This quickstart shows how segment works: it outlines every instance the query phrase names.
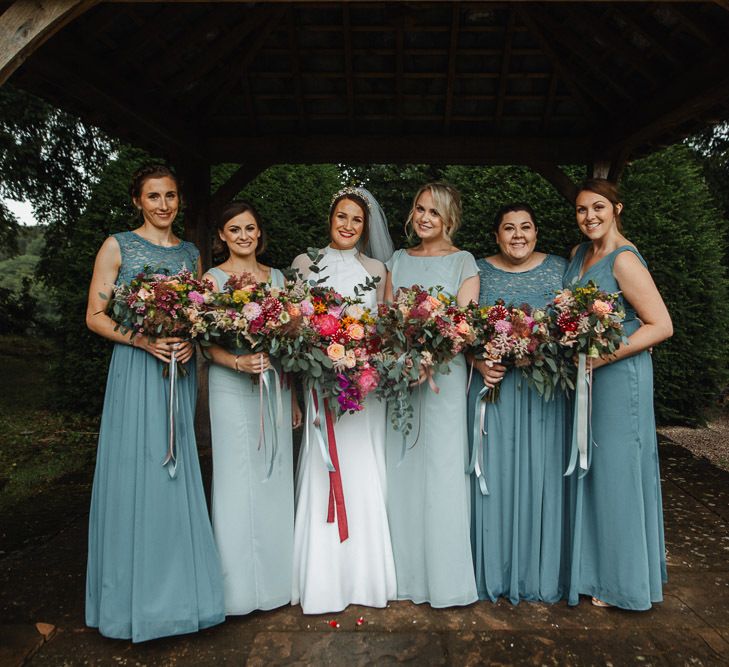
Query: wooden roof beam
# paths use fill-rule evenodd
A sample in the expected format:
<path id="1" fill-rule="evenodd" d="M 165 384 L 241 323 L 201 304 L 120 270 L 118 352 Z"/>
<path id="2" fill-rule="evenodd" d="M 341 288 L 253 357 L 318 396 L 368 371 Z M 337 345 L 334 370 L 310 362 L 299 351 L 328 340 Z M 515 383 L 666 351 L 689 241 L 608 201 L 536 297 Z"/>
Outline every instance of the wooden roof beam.
<path id="1" fill-rule="evenodd" d="M 637 19 L 633 17 L 629 11 L 624 11 L 619 3 L 610 3 L 607 8 L 607 13 L 611 14 L 629 26 L 628 27 L 649 43 L 664 58 L 669 61 L 673 66 L 680 66 L 680 61 L 674 54 L 669 46 L 665 45 L 644 27 Z"/>
<path id="2" fill-rule="evenodd" d="M 0 15 L 0 86 L 4 83 L 26 59 L 51 37 L 64 27 L 96 4 L 99 0 L 58 0 L 42 2 L 30 0 L 17 0 Z"/>
<path id="3" fill-rule="evenodd" d="M 355 109 L 353 73 L 353 63 L 352 61 L 353 53 L 351 33 L 350 9 L 348 4 L 344 4 L 342 8 L 343 16 L 343 36 L 344 58 L 344 65 L 346 92 L 346 104 L 348 124 L 350 132 L 354 132 L 355 125 L 354 121 Z"/>
<path id="4" fill-rule="evenodd" d="M 700 64 L 673 81 L 671 86 L 655 92 L 633 108 L 623 124 L 614 128 L 612 132 L 604 137 L 604 148 L 611 153 L 618 151 L 630 153 L 641 144 L 651 143 L 666 132 L 694 119 L 718 105 L 729 101 L 729 72 L 726 65 L 726 54 L 719 54 L 708 62 Z"/>
<path id="5" fill-rule="evenodd" d="M 601 81 L 612 89 L 614 93 L 627 100 L 631 99 L 632 95 L 624 86 L 606 73 L 595 61 L 595 52 L 588 47 L 562 24 L 556 20 L 540 6 L 530 4 L 528 10 L 522 13 L 522 15 L 528 14 L 535 19 L 550 37 L 573 55 L 580 59 L 580 65 L 583 70 L 589 69 L 596 81 Z M 604 96 L 604 91 L 600 96 Z"/>
<path id="6" fill-rule="evenodd" d="M 513 10 L 509 12 L 504 40 L 504 46 L 501 61 L 501 67 L 495 117 L 497 127 L 500 127 L 502 119 L 507 89 L 508 75 L 510 63 L 513 37 L 515 22 L 515 13 Z"/>
<path id="7" fill-rule="evenodd" d="M 518 138 L 465 136 L 418 135 L 402 136 L 358 136 L 344 135 L 323 137 L 294 135 L 255 137 L 233 137 L 226 135 L 205 137 L 204 142 L 213 162 L 237 162 L 241 155 L 255 155 L 257 161 L 266 164 L 289 163 L 401 163 L 476 164 L 529 164 L 535 162 L 561 164 L 589 162 L 594 152 L 591 137 L 565 138 L 523 137 Z"/>
<path id="8" fill-rule="evenodd" d="M 157 118 L 150 112 L 150 108 L 138 109 L 93 83 L 86 77 L 81 77 L 75 68 L 61 64 L 57 59 L 44 58 L 38 55 L 34 58 L 34 72 L 47 79 L 54 82 L 62 81 L 65 91 L 75 97 L 83 105 L 88 105 L 91 101 L 98 108 L 110 110 L 118 121 L 132 132 L 124 137 L 134 143 L 142 143 L 147 138 L 169 154 L 186 155 L 200 159 L 206 159 L 191 140 L 189 132 L 173 130 L 174 124 L 169 116 Z M 135 142 L 133 136 L 138 137 Z"/>
<path id="9" fill-rule="evenodd" d="M 205 91 L 203 99 L 207 99 L 209 92 L 215 91 L 215 94 L 210 102 L 201 104 L 203 115 L 210 115 L 217 109 L 233 87 L 248 70 L 248 69 L 272 31 L 278 27 L 286 12 L 286 6 L 278 5 L 274 10 L 270 11 L 264 22 L 257 30 L 254 37 L 250 42 L 241 57 L 219 76 L 208 76 L 205 82 Z M 230 71 L 234 72 L 230 76 Z"/>
<path id="10" fill-rule="evenodd" d="M 527 165 L 534 171 L 539 174 L 553 186 L 570 204 L 574 204 L 577 194 L 578 187 L 567 174 L 555 163 L 548 163 L 532 162 Z"/>
<path id="11" fill-rule="evenodd" d="M 574 96 L 575 100 L 585 113 L 589 120 L 593 120 L 596 116 L 596 107 L 585 96 L 583 89 L 572 69 L 565 64 L 552 48 L 550 41 L 537 23 L 531 17 L 529 13 L 519 6 L 515 6 L 515 10 L 520 19 L 528 28 L 532 36 L 540 45 L 545 55 L 551 63 L 554 70 L 569 89 Z"/>
<path id="12" fill-rule="evenodd" d="M 211 197 L 210 202 L 210 207 L 211 211 L 218 212 L 230 201 L 237 196 L 240 191 L 252 180 L 260 173 L 273 164 L 261 161 L 254 158 L 240 165 L 238 169 L 222 184 L 221 184 Z M 244 154 L 251 154 L 248 151 Z"/>
<path id="13" fill-rule="evenodd" d="M 597 32 L 594 28 L 595 18 L 584 5 L 567 4 L 561 7 L 561 11 L 565 12 L 569 17 L 571 25 L 579 26 L 580 30 L 585 34 L 598 32 L 601 38 L 611 46 L 609 53 L 624 56 L 633 68 L 639 71 L 642 76 L 652 85 L 656 84 L 656 77 L 646 62 L 646 54 L 641 51 L 622 35 L 609 27 L 609 23 L 603 18 L 600 22 L 600 27 Z M 605 59 L 603 57 L 599 63 L 601 66 Z"/>
<path id="14" fill-rule="evenodd" d="M 288 39 L 289 43 L 291 67 L 291 74 L 294 84 L 294 88 L 293 92 L 299 115 L 299 127 L 301 131 L 307 132 L 306 114 L 300 65 L 300 58 L 296 25 L 296 18 L 293 5 L 289 9 L 287 13 Z M 247 79 L 248 93 L 250 95 L 250 84 Z"/>
<path id="15" fill-rule="evenodd" d="M 456 68 L 456 64 L 458 44 L 460 20 L 460 2 L 454 2 L 451 7 L 451 24 L 450 39 L 448 53 L 448 72 L 446 84 L 446 96 L 444 120 L 444 131 L 446 134 L 450 133 L 451 123 L 452 118 Z"/>

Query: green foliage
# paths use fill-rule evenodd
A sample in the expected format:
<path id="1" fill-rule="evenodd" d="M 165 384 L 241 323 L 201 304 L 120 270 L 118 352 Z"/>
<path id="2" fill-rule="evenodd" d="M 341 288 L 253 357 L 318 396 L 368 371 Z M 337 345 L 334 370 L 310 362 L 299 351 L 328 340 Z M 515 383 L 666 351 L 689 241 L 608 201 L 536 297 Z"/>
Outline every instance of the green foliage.
<path id="1" fill-rule="evenodd" d="M 253 204 L 261 216 L 268 239 L 268 248 L 261 261 L 275 267 L 288 267 L 296 256 L 310 247 L 324 247 L 329 241 L 327 219 L 331 196 L 343 186 L 340 171 L 335 165 L 279 165 L 267 169 L 245 187 L 240 196 Z"/>
<path id="2" fill-rule="evenodd" d="M 107 136 L 94 128 L 85 125 L 77 118 L 58 110 L 31 94 L 21 91 L 6 83 L 0 89 L 0 195 L 21 201 L 26 200 L 32 202 L 36 218 L 46 223 L 53 222 L 61 235 L 67 224 L 75 218 L 85 205 L 93 182 L 113 152 L 114 144 Z M 19 227 L 15 218 L 8 209 L 0 204 L 0 248 L 15 252 Z"/>
<path id="3" fill-rule="evenodd" d="M 0 288 L 0 334 L 4 335 L 11 334 L 27 334 L 34 323 L 37 306 L 37 300 L 31 295 L 32 280 L 28 277 L 24 277 L 20 291 L 16 293 L 6 288 Z"/>
<path id="4" fill-rule="evenodd" d="M 729 349 L 728 281 L 722 262 L 726 247 L 726 222 L 716 207 L 710 191 L 702 175 L 702 168 L 688 147 L 677 145 L 635 162 L 627 171 L 622 182 L 625 205 L 623 220 L 626 234 L 639 248 L 666 303 L 674 323 L 674 337 L 657 347 L 654 353 L 656 411 L 659 422 L 700 423 L 708 407 L 713 406 L 727 382 L 727 361 Z"/>

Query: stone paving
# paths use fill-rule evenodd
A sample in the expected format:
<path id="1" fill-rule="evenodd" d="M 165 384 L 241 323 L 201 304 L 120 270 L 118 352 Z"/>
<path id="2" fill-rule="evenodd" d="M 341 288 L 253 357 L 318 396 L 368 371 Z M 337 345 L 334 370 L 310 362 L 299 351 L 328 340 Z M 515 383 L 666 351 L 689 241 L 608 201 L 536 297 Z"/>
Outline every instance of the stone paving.
<path id="1" fill-rule="evenodd" d="M 84 626 L 83 611 L 87 514 L 69 499 L 69 513 L 57 512 L 56 533 L 49 538 L 24 545 L 0 557 L 0 665 L 255 665 L 381 665 L 403 663 L 422 665 L 729 665 L 729 474 L 665 441 L 661 448 L 669 575 L 664 602 L 645 613 L 593 608 L 586 599 L 576 608 L 532 603 L 480 602 L 469 607 L 435 610 L 426 605 L 396 602 L 381 610 L 353 606 L 339 614 L 305 617 L 297 606 L 232 618 L 222 625 L 196 634 L 139 644 L 105 638 Z"/>

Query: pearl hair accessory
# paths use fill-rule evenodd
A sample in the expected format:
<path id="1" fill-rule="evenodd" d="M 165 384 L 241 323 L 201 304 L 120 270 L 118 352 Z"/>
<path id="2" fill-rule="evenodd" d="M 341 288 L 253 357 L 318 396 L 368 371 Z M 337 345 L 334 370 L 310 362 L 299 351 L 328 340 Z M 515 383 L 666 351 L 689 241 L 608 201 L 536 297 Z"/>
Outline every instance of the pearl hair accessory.
<path id="1" fill-rule="evenodd" d="M 371 208 L 369 199 L 361 189 L 356 187 L 348 186 L 343 188 L 334 194 L 332 198 L 330 204 L 330 208 L 338 198 L 346 198 L 346 195 L 356 195 L 366 203 L 368 211 L 371 212 Z"/>

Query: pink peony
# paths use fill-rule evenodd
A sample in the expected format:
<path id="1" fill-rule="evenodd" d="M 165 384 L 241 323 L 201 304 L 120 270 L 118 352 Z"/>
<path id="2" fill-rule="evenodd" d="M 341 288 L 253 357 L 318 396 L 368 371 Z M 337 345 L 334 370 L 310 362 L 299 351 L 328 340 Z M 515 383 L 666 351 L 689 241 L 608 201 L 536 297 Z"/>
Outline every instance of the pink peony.
<path id="1" fill-rule="evenodd" d="M 356 380 L 357 385 L 362 393 L 363 396 L 375 389 L 379 383 L 379 375 L 374 368 L 369 367 L 362 370 Z"/>
<path id="2" fill-rule="evenodd" d="M 312 317 L 312 325 L 320 335 L 325 337 L 332 336 L 339 328 L 339 320 L 331 314 L 323 314 Z"/>

